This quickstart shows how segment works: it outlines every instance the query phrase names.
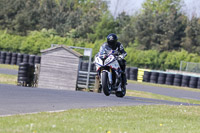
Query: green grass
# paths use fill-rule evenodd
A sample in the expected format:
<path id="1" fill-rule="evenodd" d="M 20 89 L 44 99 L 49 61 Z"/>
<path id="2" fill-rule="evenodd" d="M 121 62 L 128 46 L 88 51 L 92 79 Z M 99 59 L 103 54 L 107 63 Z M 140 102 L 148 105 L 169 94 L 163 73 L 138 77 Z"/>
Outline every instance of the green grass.
<path id="1" fill-rule="evenodd" d="M 3 133 L 72 133 L 107 133 L 105 132 L 114 133 L 199 133 L 200 121 L 200 106 L 178 106 L 156 105 L 153 106 L 142 106 L 120 107 L 97 108 L 93 109 L 74 109 L 63 112 L 55 113 L 43 113 L 28 115 L 19 115 L 4 117 L 0 117 L 0 132 Z"/>
<path id="2" fill-rule="evenodd" d="M 18 66 L 16 65 L 10 65 L 4 64 L 0 64 L 0 68 L 9 69 L 13 69 L 18 70 Z"/>
<path id="3" fill-rule="evenodd" d="M 17 75 L 10 75 L 4 74 L 0 74 L 0 84 L 11 84 L 16 85 L 17 83 Z"/>
<path id="4" fill-rule="evenodd" d="M 200 100 L 196 100 L 190 99 L 179 98 L 167 96 L 156 94 L 147 92 L 139 91 L 131 90 L 127 90 L 126 96 L 132 96 L 136 97 L 149 98 L 154 99 L 165 100 L 169 101 L 182 102 L 192 104 L 200 104 Z"/>
<path id="5" fill-rule="evenodd" d="M 128 80 L 128 83 L 139 84 L 151 86 L 154 86 L 164 88 L 169 88 L 178 89 L 190 91 L 196 92 L 200 92 L 200 89 L 191 88 L 187 87 L 183 87 L 168 85 L 157 84 L 145 82 L 139 82 L 131 80 Z"/>
<path id="6" fill-rule="evenodd" d="M 17 83 L 17 75 L 12 75 L 4 74 L 0 74 L 0 84 L 11 84 L 16 85 Z M 9 69 L 11 69 L 18 70 L 18 66 L 16 65 L 12 65 L 0 64 L 0 68 Z"/>

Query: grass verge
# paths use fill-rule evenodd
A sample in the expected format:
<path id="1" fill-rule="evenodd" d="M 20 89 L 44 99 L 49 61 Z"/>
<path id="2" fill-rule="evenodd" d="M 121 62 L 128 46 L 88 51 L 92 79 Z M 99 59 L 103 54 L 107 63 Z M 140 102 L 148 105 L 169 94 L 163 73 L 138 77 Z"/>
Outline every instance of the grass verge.
<path id="1" fill-rule="evenodd" d="M 28 115 L 19 115 L 4 117 L 0 117 L 0 132 L 13 133 L 62 133 L 66 132 L 81 133 L 85 132 L 90 133 L 134 133 L 161 133 L 172 132 L 181 133 L 185 132 L 198 133 L 200 124 L 200 106 L 178 106 L 156 105 L 152 106 L 141 106 L 119 107 L 98 108 L 92 109 L 74 109 L 63 112 L 51 113 L 43 113 Z"/>
<path id="2" fill-rule="evenodd" d="M 191 88 L 185 87 L 173 86 L 167 85 L 157 84 L 145 82 L 139 82 L 131 80 L 128 80 L 128 83 L 139 84 L 151 86 L 153 86 L 165 88 L 179 89 L 184 90 L 196 92 L 200 92 L 200 89 Z"/>
<path id="3" fill-rule="evenodd" d="M 13 69 L 18 70 L 18 66 L 16 65 L 10 65 L 4 64 L 0 64 L 0 68 L 9 69 Z"/>
<path id="4" fill-rule="evenodd" d="M 137 97 L 148 98 L 155 99 L 164 100 L 178 102 L 182 102 L 192 104 L 200 104 L 200 101 L 199 100 L 187 99 L 172 97 L 161 95 L 147 92 L 139 91 L 131 90 L 127 90 L 126 96 L 132 96 Z"/>
<path id="5" fill-rule="evenodd" d="M 10 75 L 4 74 L 0 74 L 0 84 L 11 84 L 16 85 L 17 83 L 17 75 Z"/>

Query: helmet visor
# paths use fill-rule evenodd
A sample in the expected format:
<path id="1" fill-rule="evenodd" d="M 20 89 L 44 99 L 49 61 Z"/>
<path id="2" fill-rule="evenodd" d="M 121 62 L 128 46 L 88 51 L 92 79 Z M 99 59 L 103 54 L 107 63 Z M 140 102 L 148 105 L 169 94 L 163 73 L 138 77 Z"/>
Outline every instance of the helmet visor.
<path id="1" fill-rule="evenodd" d="M 115 40 L 111 40 L 113 41 L 108 41 L 108 45 L 113 46 L 115 46 L 116 42 Z"/>

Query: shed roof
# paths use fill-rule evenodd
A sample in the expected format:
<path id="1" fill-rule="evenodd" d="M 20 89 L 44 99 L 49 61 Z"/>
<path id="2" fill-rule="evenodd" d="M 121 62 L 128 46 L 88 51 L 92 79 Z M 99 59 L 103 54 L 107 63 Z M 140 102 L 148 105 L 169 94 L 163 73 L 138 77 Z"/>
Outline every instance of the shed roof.
<path id="1" fill-rule="evenodd" d="M 58 45 L 54 47 L 53 47 L 43 50 L 41 50 L 41 53 L 43 53 L 54 50 L 60 48 L 62 48 L 69 52 L 78 57 L 82 57 L 83 56 L 79 53 L 68 47 L 64 45 Z"/>

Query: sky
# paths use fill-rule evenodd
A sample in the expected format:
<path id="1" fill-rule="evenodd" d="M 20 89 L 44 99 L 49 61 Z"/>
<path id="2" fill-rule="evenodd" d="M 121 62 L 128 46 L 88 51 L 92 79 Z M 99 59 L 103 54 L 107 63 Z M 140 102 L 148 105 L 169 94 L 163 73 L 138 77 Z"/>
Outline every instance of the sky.
<path id="1" fill-rule="evenodd" d="M 115 16 L 119 13 L 123 11 L 127 12 L 127 14 L 132 14 L 140 9 L 142 4 L 145 0 L 109 0 L 111 1 L 110 4 L 110 8 L 109 8 L 113 15 Z M 189 17 L 193 16 L 195 14 L 196 16 L 200 16 L 200 0 L 183 0 L 185 4 L 185 5 L 182 9 L 186 14 Z"/>

